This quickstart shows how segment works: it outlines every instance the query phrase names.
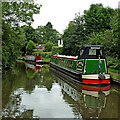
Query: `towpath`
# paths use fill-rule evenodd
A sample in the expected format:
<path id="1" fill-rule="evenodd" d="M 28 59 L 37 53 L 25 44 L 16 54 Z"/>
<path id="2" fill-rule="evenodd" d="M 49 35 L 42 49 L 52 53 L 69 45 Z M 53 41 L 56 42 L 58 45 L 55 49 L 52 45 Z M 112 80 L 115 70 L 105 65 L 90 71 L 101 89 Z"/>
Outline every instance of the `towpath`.
<path id="1" fill-rule="evenodd" d="M 120 76 L 120 74 L 112 72 L 108 72 L 110 73 L 117 76 Z"/>
<path id="2" fill-rule="evenodd" d="M 120 79 L 114 78 L 113 77 L 113 81 L 120 84 Z M 115 75 L 116 76 L 120 76 L 120 74 L 112 72 L 108 72 L 111 74 Z"/>

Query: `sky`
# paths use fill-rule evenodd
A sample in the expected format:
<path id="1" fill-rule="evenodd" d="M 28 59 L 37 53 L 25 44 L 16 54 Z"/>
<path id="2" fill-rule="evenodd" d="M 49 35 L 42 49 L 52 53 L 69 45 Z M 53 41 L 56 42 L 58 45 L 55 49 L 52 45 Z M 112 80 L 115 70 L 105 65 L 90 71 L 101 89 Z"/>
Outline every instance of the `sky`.
<path id="1" fill-rule="evenodd" d="M 84 10 L 88 10 L 91 4 L 102 3 L 104 7 L 108 7 L 108 6 L 115 9 L 116 8 L 118 8 L 118 4 L 119 0 L 35 0 L 35 3 L 43 5 L 42 6 L 40 10 L 40 14 L 35 15 L 33 16 L 34 20 L 33 25 L 32 23 L 33 28 L 37 28 L 37 26 L 44 26 L 49 22 L 51 22 L 53 26 L 54 30 L 55 29 L 62 34 L 63 34 L 64 29 L 65 30 L 69 23 L 71 21 L 75 18 L 75 14 L 80 12 L 81 16 L 82 14 L 83 16 Z"/>

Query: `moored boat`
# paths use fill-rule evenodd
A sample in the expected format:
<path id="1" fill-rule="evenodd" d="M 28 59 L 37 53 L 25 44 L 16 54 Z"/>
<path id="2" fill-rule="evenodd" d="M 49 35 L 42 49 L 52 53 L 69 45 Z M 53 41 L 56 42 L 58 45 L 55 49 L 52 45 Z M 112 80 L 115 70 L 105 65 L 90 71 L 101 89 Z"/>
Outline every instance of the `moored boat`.
<path id="1" fill-rule="evenodd" d="M 43 60 L 42 61 L 42 56 L 40 55 L 26 55 L 26 59 L 24 60 L 29 61 L 38 62 L 42 62 Z"/>
<path id="2" fill-rule="evenodd" d="M 86 45 L 82 47 L 81 47 L 79 51 L 78 56 L 74 57 L 75 56 L 56 55 L 53 55 L 51 59 L 50 66 L 72 77 L 79 81 L 80 83 L 94 85 L 101 85 L 110 84 L 110 74 L 108 74 L 106 58 L 105 59 L 104 48 L 102 46 L 98 45 Z"/>

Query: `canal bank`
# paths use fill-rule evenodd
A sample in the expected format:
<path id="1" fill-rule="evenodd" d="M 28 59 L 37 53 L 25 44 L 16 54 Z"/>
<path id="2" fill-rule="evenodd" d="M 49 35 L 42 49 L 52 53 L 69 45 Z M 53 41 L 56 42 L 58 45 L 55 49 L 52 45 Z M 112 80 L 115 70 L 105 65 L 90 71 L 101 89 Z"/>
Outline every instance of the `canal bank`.
<path id="1" fill-rule="evenodd" d="M 111 76 L 111 82 L 118 84 L 120 84 L 120 77 L 119 70 L 109 69 L 108 70 Z"/>
<path id="2" fill-rule="evenodd" d="M 76 84 L 68 80 L 70 79 L 65 76 L 64 78 L 62 74 L 60 78 L 58 74 L 50 70 L 50 66 L 48 65 L 38 66 L 33 64 L 25 63 L 19 63 L 17 62 L 14 66 L 12 70 L 7 70 L 3 72 L 3 80 L 2 84 L 3 88 L 3 98 L 2 96 L 3 104 L 3 108 L 2 115 L 3 113 L 3 118 L 9 118 L 7 117 L 14 118 L 83 118 L 81 119 L 88 118 L 119 118 L 119 110 L 118 112 L 119 104 L 119 100 L 118 98 L 120 97 L 119 90 L 117 93 L 115 88 L 116 88 L 120 89 L 120 86 L 113 84 L 104 89 L 98 87 L 99 91 L 93 90 L 85 90 L 89 88 L 88 87 L 79 85 L 81 84 L 76 83 Z"/>

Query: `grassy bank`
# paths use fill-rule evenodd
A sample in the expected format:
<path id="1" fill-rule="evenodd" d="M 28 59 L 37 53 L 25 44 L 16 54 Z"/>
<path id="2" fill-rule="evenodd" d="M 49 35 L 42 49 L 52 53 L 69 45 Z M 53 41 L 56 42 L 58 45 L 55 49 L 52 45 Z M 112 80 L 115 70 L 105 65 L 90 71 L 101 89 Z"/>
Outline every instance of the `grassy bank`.
<path id="1" fill-rule="evenodd" d="M 112 75 L 110 76 L 114 79 L 119 79 L 120 81 L 120 76 L 110 73 L 110 72 L 111 72 L 115 73 L 120 74 L 120 70 L 116 70 L 114 69 L 108 68 L 108 72 Z"/>
<path id="2" fill-rule="evenodd" d="M 120 74 L 120 70 L 116 70 L 114 69 L 108 68 L 108 71 Z"/>
<path id="3" fill-rule="evenodd" d="M 25 56 L 19 56 L 17 59 L 19 60 L 20 59 L 25 59 Z"/>

